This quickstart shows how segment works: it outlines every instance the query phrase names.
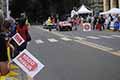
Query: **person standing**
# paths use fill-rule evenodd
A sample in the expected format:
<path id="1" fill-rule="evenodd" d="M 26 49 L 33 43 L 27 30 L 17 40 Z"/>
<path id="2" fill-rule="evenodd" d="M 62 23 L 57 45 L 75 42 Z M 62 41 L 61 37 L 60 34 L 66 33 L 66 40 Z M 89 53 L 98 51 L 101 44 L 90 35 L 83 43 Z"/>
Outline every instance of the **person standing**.
<path id="1" fill-rule="evenodd" d="M 105 22 L 105 19 L 103 15 L 101 15 L 101 24 L 102 30 L 105 30 L 105 24 L 104 26 Z"/>
<path id="2" fill-rule="evenodd" d="M 99 16 L 98 20 L 98 24 L 96 25 L 96 29 L 102 31 L 102 28 L 104 31 L 105 27 L 104 28 L 105 19 L 102 17 L 104 16 Z"/>
<path id="3" fill-rule="evenodd" d="M 93 30 L 97 29 L 96 28 L 98 17 L 96 16 L 94 16 L 93 21 Z"/>
<path id="4" fill-rule="evenodd" d="M 52 22 L 51 17 L 48 17 L 47 24 L 47 25 L 49 29 L 49 31 L 52 31 Z"/>
<path id="5" fill-rule="evenodd" d="M 28 25 L 25 24 L 26 20 L 27 19 L 21 18 L 20 19 L 17 26 L 16 27 L 16 32 L 20 34 L 21 36 L 25 41 L 21 46 L 18 46 L 17 50 L 19 55 L 19 52 L 24 51 L 22 50 L 26 49 L 28 40 L 27 41 L 28 33 Z"/>
<path id="6" fill-rule="evenodd" d="M 2 75 L 6 75 L 9 71 L 8 59 L 7 52 L 7 44 L 5 43 L 7 43 L 5 39 L 5 36 L 2 34 L 0 34 L 0 77 Z M 1 33 L 1 32 L 0 31 L 0 33 Z"/>
<path id="7" fill-rule="evenodd" d="M 75 30 L 77 30 L 80 25 L 80 19 L 78 15 L 75 19 L 74 26 L 75 26 Z"/>
<path id="8" fill-rule="evenodd" d="M 4 18 L 3 11 L 0 10 L 0 76 L 5 75 L 9 72 L 8 58 L 7 53 L 7 46 L 5 38 L 5 35 L 3 35 L 3 31 L 4 33 L 3 28 Z"/>
<path id="9" fill-rule="evenodd" d="M 2 76 L 8 74 L 10 70 L 9 64 L 10 60 L 9 62 L 8 52 L 7 51 L 8 47 L 12 49 L 12 52 L 14 52 L 14 48 L 12 44 L 10 44 L 10 40 L 9 33 L 10 35 L 9 31 L 10 32 L 9 28 L 10 26 L 9 21 L 5 21 L 7 20 L 4 21 L 4 19 L 3 15 L 0 10 L 0 76 Z"/>

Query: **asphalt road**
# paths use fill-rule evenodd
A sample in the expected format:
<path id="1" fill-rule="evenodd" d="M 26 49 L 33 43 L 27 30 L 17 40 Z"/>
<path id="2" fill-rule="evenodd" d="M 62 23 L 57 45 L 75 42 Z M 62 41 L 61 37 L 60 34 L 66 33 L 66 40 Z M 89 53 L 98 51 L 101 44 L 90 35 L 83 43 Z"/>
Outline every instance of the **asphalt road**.
<path id="1" fill-rule="evenodd" d="M 30 31 L 31 37 L 32 35 L 32 40 L 28 46 L 28 50 L 39 60 L 45 65 L 44 69 L 40 72 L 34 77 L 34 80 L 120 80 L 120 51 L 119 53 L 120 47 L 120 36 L 119 38 L 120 32 L 110 32 L 104 31 L 100 32 L 98 31 L 84 32 L 80 30 L 77 31 L 63 32 L 54 31 L 50 32 L 42 29 L 42 26 L 32 26 Z M 105 36 L 111 36 L 109 37 L 105 38 L 107 37 Z"/>

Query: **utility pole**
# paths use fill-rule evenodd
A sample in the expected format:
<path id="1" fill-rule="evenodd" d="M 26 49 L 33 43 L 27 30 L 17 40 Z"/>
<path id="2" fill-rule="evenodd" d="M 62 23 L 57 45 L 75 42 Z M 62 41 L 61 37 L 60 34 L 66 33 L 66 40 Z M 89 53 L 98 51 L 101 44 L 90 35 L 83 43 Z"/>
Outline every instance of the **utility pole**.
<path id="1" fill-rule="evenodd" d="M 1 0 L 2 4 L 2 9 L 4 13 L 5 17 L 5 18 L 9 18 L 10 14 L 9 7 L 9 0 Z"/>
<path id="2" fill-rule="evenodd" d="M 3 0 L 0 0 L 0 8 L 2 11 L 3 7 Z"/>
<path id="3" fill-rule="evenodd" d="M 9 0 L 6 0 L 6 18 L 9 18 L 10 17 L 9 6 Z"/>

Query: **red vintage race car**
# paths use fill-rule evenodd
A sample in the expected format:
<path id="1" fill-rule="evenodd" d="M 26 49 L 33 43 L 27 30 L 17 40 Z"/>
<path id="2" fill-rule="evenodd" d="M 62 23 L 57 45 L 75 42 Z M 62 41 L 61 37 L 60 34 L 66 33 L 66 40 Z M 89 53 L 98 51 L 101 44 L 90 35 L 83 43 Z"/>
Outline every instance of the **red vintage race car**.
<path id="1" fill-rule="evenodd" d="M 57 30 L 61 31 L 65 30 L 70 31 L 72 31 L 72 24 L 68 21 L 60 21 L 58 24 Z"/>

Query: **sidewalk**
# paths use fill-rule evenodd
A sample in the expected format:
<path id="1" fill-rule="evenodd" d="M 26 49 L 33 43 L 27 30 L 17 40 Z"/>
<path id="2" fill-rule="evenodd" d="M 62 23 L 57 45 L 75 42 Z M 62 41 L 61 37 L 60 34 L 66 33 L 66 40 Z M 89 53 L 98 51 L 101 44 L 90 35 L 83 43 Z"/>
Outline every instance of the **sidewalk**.
<path id="1" fill-rule="evenodd" d="M 6 76 L 0 76 L 0 80 L 28 80 L 27 77 L 26 73 L 22 71 L 19 67 L 14 64 L 13 63 L 10 67 L 11 70 L 10 71 Z"/>

